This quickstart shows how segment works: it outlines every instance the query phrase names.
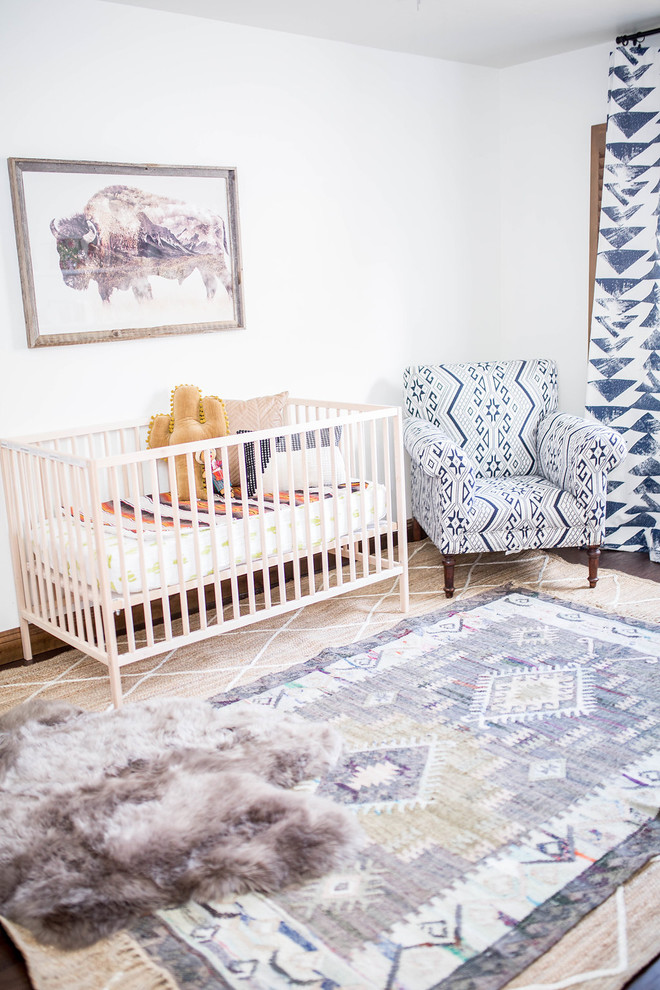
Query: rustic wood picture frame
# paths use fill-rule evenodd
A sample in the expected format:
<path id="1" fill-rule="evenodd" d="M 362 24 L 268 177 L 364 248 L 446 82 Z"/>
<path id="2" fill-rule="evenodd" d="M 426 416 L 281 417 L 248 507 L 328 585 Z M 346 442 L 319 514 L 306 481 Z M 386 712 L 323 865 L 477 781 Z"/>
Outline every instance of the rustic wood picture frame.
<path id="1" fill-rule="evenodd" d="M 8 162 L 28 347 L 36 347 L 240 329 L 245 327 L 236 168 L 228 167 L 177 166 L 10 158 Z"/>

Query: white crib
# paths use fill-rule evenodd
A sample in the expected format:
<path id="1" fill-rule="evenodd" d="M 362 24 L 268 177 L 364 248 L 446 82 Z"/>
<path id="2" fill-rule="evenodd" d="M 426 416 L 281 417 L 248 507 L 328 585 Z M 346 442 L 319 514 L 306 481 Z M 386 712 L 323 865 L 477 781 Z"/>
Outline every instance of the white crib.
<path id="1" fill-rule="evenodd" d="M 24 656 L 31 660 L 29 622 L 108 666 L 112 703 L 122 705 L 121 666 L 236 628 L 399 575 L 401 610 L 409 610 L 401 413 L 398 408 L 289 399 L 284 427 L 212 440 L 225 478 L 229 478 L 229 451 L 236 448 L 241 484 L 205 500 L 179 501 L 174 457 L 185 456 L 190 488 L 194 492 L 194 457 L 203 463 L 207 479 L 213 470 L 208 441 L 146 450 L 147 423 L 125 423 L 2 441 L 0 447 Z M 267 490 L 259 461 L 262 440 L 277 448 L 282 452 L 272 457 Z"/>

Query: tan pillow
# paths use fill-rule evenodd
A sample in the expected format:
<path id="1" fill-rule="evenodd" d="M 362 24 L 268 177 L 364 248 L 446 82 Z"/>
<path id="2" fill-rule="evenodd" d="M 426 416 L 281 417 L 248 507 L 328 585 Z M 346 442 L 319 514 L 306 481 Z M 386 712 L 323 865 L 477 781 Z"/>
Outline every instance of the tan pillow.
<path id="1" fill-rule="evenodd" d="M 245 400 L 223 400 L 228 420 L 230 433 L 234 434 L 240 431 L 255 431 L 284 425 L 284 411 L 289 392 L 285 391 L 277 394 L 258 397 Z M 229 448 L 230 484 L 235 485 L 240 485 L 239 451 L 243 448 Z"/>

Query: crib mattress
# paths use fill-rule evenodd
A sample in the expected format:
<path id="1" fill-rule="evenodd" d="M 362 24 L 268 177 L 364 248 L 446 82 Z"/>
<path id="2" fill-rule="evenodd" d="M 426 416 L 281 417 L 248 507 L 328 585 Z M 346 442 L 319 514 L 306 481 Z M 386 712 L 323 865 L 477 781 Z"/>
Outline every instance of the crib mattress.
<path id="1" fill-rule="evenodd" d="M 161 495 L 157 507 L 151 497 L 145 496 L 139 500 L 139 513 L 131 500 L 122 499 L 116 510 L 114 501 L 103 503 L 103 566 L 108 569 L 112 593 L 125 595 L 123 572 L 129 594 L 173 586 L 211 576 L 214 572 L 214 543 L 218 571 L 229 570 L 232 561 L 238 566 L 250 561 L 261 561 L 264 553 L 268 559 L 292 553 L 295 544 L 299 554 L 317 551 L 324 545 L 331 545 L 332 541 L 366 529 L 373 535 L 376 522 L 386 514 L 386 488 L 382 485 L 353 483 L 339 488 L 336 495 L 331 489 L 312 490 L 307 497 L 297 491 L 290 500 L 288 492 L 264 497 L 263 514 L 256 500 L 242 500 L 238 491 L 229 503 L 216 499 L 213 526 L 209 520 L 209 507 L 205 501 L 197 502 L 197 512 L 187 501 L 174 508 L 167 493 Z M 85 583 L 89 582 L 91 556 L 93 573 L 97 574 L 98 551 L 93 527 L 85 526 L 75 534 L 64 510 L 62 520 L 47 519 L 43 531 L 33 535 L 33 548 L 56 569 L 71 574 L 74 570 Z M 140 521 L 145 563 L 140 563 L 138 517 Z M 249 549 L 246 553 L 246 530 Z"/>

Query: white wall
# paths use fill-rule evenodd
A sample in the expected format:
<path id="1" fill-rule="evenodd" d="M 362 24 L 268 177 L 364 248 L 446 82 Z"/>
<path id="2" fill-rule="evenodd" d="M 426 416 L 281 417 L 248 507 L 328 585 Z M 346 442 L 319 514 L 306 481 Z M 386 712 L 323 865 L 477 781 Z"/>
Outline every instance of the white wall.
<path id="1" fill-rule="evenodd" d="M 500 122 L 502 217 L 501 268 L 502 307 L 499 338 L 493 343 L 488 356 L 507 357 L 549 356 L 559 363 L 560 407 L 563 411 L 584 415 L 588 330 L 588 285 L 590 126 L 605 122 L 607 113 L 608 64 L 610 45 L 602 45 L 521 65 L 501 71 L 501 109 Z"/>
<path id="2" fill-rule="evenodd" d="M 147 415 L 167 408 L 171 386 L 187 381 L 219 396 L 248 396 L 285 389 L 318 397 L 399 403 L 402 368 L 410 362 L 477 358 L 480 329 L 498 340 L 499 217 L 497 71 L 87 0 L 3 0 L 0 16 L 0 87 L 4 102 L 0 126 L 0 156 L 238 167 L 247 330 L 213 334 L 38 349 L 27 349 L 7 173 L 0 178 L 0 436 Z M 0 522 L 0 630 L 18 625 L 4 518 Z"/>

